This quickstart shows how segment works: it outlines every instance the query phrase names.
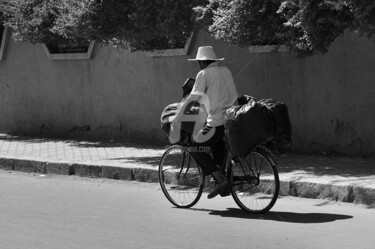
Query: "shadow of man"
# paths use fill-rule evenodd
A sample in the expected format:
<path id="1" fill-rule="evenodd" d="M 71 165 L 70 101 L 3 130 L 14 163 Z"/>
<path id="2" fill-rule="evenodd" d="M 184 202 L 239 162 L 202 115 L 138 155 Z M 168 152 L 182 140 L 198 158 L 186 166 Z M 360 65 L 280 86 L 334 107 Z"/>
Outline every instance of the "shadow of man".
<path id="1" fill-rule="evenodd" d="M 268 220 L 272 220 L 281 222 L 296 223 L 323 223 L 332 222 L 338 220 L 350 219 L 354 216 L 337 214 L 325 213 L 306 213 L 284 212 L 273 212 L 271 211 L 265 214 L 258 214 L 244 213 L 241 209 L 229 208 L 228 210 L 222 211 L 208 210 L 210 215 L 217 215 L 222 217 L 226 217 L 247 219 Z"/>

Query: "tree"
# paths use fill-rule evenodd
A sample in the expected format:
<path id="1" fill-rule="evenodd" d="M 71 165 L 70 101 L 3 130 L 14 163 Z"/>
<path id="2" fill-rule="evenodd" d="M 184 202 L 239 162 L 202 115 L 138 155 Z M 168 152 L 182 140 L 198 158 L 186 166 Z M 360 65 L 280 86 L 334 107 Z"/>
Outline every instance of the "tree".
<path id="1" fill-rule="evenodd" d="M 287 0 L 282 2 L 277 13 L 286 19 L 283 25 L 286 29 L 285 36 L 287 40 L 286 44 L 288 44 L 290 48 L 300 56 L 307 56 L 315 54 L 316 52 L 323 53 L 327 52 L 330 45 L 338 36 L 342 35 L 345 30 L 351 27 L 353 20 L 353 16 L 349 7 L 345 2 L 335 1 L 318 0 L 298 1 Z"/>
<path id="2" fill-rule="evenodd" d="M 18 40 L 51 44 L 59 42 L 70 43 L 75 43 L 87 40 L 93 40 L 117 46 L 121 46 L 134 50 L 150 50 L 183 47 L 195 27 L 195 21 L 193 17 L 193 7 L 207 1 L 201 0 L 85 0 L 1 0 L 3 6 L 0 10 L 6 18 L 4 23 L 12 28 L 14 38 Z"/>
<path id="3" fill-rule="evenodd" d="M 363 0 L 359 1 L 351 0 L 353 1 L 349 1 L 349 6 L 352 11 L 353 15 L 353 29 L 357 30 L 359 33 L 369 38 L 373 38 L 375 34 L 375 1 L 371 0 Z"/>
<path id="4" fill-rule="evenodd" d="M 202 27 L 206 29 L 218 39 L 224 40 L 240 46 L 275 44 L 284 43 L 285 41 L 284 37 L 279 35 L 283 33 L 279 30 L 285 20 L 276 13 L 279 8 L 280 1 L 266 0 L 261 1 L 259 0 L 234 1 L 230 0 L 221 0 L 215 1 L 211 0 L 207 6 L 200 6 L 195 8 L 198 23 L 200 23 Z"/>
<path id="5" fill-rule="evenodd" d="M 2 38 L 4 30 L 4 24 L 3 26 L 4 21 L 4 17 L 2 12 L 0 10 L 0 48 L 2 45 Z M 1 9 L 1 4 L 0 7 Z"/>
<path id="6" fill-rule="evenodd" d="M 91 15 L 91 24 L 94 31 L 91 35 L 97 40 L 102 40 L 109 43 L 126 47 L 135 50 L 149 50 L 184 47 L 186 41 L 191 35 L 195 27 L 195 20 L 193 16 L 193 7 L 207 1 L 197 0 L 129 0 L 125 1 L 113 0 L 94 4 Z"/>
<path id="7" fill-rule="evenodd" d="M 1 10 L 3 7 L 1 2 L 0 1 L 0 27 L 3 25 L 5 17 L 4 19 L 4 16 L 3 11 L 1 11 Z"/>
<path id="8" fill-rule="evenodd" d="M 375 2 L 371 0 L 358 1 L 354 0 L 338 0 L 334 1 L 328 0 L 210 0 L 208 5 L 196 7 L 195 10 L 197 14 L 199 23 L 217 38 L 242 46 L 273 44 L 285 44 L 298 56 L 303 57 L 312 55 L 316 53 L 322 53 L 327 52 L 331 43 L 347 29 L 358 31 L 362 34 L 372 38 L 375 33 Z"/>
<path id="9" fill-rule="evenodd" d="M 70 42 L 74 43 L 81 39 L 85 38 L 79 34 L 83 30 L 84 22 L 83 17 L 86 12 L 91 0 L 74 1 L 74 0 L 55 1 L 35 0 L 27 0 L 23 1 L 17 0 L 2 0 L 2 7 L 1 11 L 4 17 L 4 24 L 10 26 L 13 30 L 13 37 L 17 40 L 35 42 L 53 43 L 59 41 Z"/>
<path id="10" fill-rule="evenodd" d="M 286 44 L 295 55 L 303 57 L 326 52 L 334 40 L 346 30 L 354 30 L 370 38 L 375 36 L 375 1 L 371 0 L 221 0 L 0 0 L 0 19 L 3 14 L 3 22 L 12 28 L 14 37 L 19 40 L 35 42 L 54 43 L 58 42 L 75 43 L 85 40 L 93 40 L 115 46 L 119 46 L 135 50 L 154 50 L 183 47 L 185 43 L 195 28 L 203 28 L 219 39 L 241 46 L 273 44 Z"/>

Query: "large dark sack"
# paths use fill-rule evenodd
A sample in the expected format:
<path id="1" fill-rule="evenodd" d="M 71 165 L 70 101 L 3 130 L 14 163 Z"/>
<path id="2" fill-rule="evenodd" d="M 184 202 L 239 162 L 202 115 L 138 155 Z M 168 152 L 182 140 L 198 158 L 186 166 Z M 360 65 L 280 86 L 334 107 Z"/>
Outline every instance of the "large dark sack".
<path id="1" fill-rule="evenodd" d="M 267 143 L 273 139 L 274 124 L 272 115 L 268 108 L 264 105 L 256 102 L 256 100 L 249 96 L 245 96 L 245 98 L 240 98 L 238 103 L 246 103 L 243 105 L 233 106 L 226 111 L 225 124 L 225 133 L 232 155 L 236 157 L 241 156 L 243 157 L 247 155 L 258 145 Z"/>
<path id="2" fill-rule="evenodd" d="M 274 121 L 274 138 L 270 142 L 266 144 L 266 147 L 270 149 L 273 153 L 278 154 L 284 154 L 290 151 L 292 144 L 291 138 L 292 134 L 292 129 L 290 121 L 287 107 L 285 103 L 278 101 L 274 99 L 264 99 L 257 102 L 265 106 L 266 106 L 271 113 L 273 117 Z"/>

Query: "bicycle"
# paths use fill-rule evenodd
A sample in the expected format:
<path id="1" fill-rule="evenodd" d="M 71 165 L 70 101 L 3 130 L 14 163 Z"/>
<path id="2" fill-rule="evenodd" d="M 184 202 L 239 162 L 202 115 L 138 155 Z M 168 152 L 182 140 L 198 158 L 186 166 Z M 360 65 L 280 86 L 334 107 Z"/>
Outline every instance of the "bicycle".
<path id="1" fill-rule="evenodd" d="M 231 156 L 226 140 L 226 157 L 224 171 L 225 176 L 230 180 L 230 187 L 225 195 L 231 195 L 238 206 L 246 212 L 253 213 L 267 213 L 275 204 L 279 194 L 280 184 L 278 172 L 275 161 L 265 147 L 258 146 L 254 149 L 245 157 L 239 157 L 235 158 Z M 158 173 L 159 177 L 159 181 L 162 190 L 167 199 L 175 206 L 179 208 L 188 208 L 194 206 L 199 200 L 203 192 L 205 183 L 205 178 L 201 168 L 190 154 L 188 145 L 173 145 L 166 150 L 160 160 Z"/>

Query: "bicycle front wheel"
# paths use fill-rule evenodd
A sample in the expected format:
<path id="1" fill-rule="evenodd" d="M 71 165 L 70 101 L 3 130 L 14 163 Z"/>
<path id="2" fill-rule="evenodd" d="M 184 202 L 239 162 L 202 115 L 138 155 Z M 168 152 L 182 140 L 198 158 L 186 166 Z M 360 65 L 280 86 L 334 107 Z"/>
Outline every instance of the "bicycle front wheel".
<path id="1" fill-rule="evenodd" d="M 161 158 L 159 166 L 159 182 L 162 190 L 167 199 L 175 206 L 181 208 L 189 208 L 196 204 L 202 195 L 204 184 L 204 176 L 201 169 L 189 152 L 185 147 L 177 145 L 169 147 Z"/>
<path id="2" fill-rule="evenodd" d="M 266 153 L 260 150 L 255 150 L 249 154 L 246 158 L 243 158 L 233 166 L 231 173 L 233 182 L 232 191 L 232 195 L 237 205 L 243 210 L 252 213 L 267 213 L 274 205 L 278 197 L 280 185 L 278 172 L 276 167 Z"/>

